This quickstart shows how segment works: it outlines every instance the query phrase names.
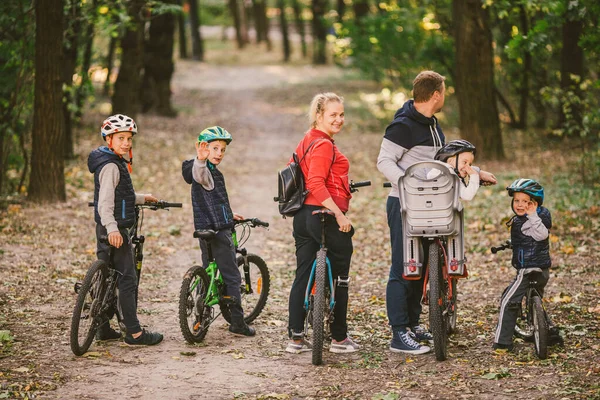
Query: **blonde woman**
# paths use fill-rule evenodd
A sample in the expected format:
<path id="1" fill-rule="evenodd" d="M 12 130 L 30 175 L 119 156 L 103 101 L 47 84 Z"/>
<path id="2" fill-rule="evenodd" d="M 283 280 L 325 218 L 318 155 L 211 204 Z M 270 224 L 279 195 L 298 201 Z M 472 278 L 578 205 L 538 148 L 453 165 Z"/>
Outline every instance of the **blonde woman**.
<path id="1" fill-rule="evenodd" d="M 310 273 L 316 254 L 320 247 L 321 235 L 320 219 L 311 213 L 316 209 L 327 208 L 334 213 L 335 218 L 330 217 L 326 229 L 327 248 L 334 278 L 341 282 L 348 282 L 350 263 L 353 250 L 352 239 L 354 232 L 351 222 L 346 215 L 351 197 L 348 176 L 350 164 L 348 158 L 341 153 L 335 144 L 334 137 L 340 133 L 344 124 L 344 108 L 343 99 L 334 93 L 320 93 L 313 98 L 309 112 L 310 128 L 296 147 L 296 152 L 302 160 L 301 167 L 309 192 L 302 208 L 293 218 L 293 233 L 295 241 L 297 265 L 296 274 L 290 294 L 288 331 L 290 340 L 285 351 L 292 353 L 298 353 L 311 350 L 311 345 L 303 336 L 305 314 L 304 305 L 304 297 Z M 336 305 L 334 311 L 334 320 L 330 327 L 332 336 L 330 351 L 336 353 L 348 353 L 357 351 L 360 347 L 348 336 L 346 319 L 348 300 L 348 284 L 335 287 Z"/>

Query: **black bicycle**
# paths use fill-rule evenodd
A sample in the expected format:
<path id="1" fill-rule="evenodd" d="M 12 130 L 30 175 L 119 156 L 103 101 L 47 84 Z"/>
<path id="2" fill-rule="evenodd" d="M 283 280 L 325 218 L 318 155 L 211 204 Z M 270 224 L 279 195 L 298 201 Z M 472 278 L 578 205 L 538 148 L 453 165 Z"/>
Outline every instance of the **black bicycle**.
<path id="1" fill-rule="evenodd" d="M 312 267 L 305 294 L 304 305 L 307 315 L 305 322 L 305 336 L 308 336 L 309 325 L 312 325 L 312 364 L 317 365 L 322 364 L 322 354 L 325 337 L 329 337 L 329 326 L 333 321 L 335 302 L 335 289 L 336 285 L 348 285 L 349 281 L 343 282 L 339 282 L 332 276 L 332 268 L 327 253 L 325 232 L 325 228 L 327 221 L 327 216 L 333 216 L 333 212 L 325 208 L 313 211 L 312 215 L 319 216 L 321 223 L 321 244 Z M 356 192 L 358 187 L 363 187 L 372 185 L 370 181 L 363 181 L 361 182 L 350 182 L 350 190 L 352 193 Z"/>
<path id="2" fill-rule="evenodd" d="M 75 355 L 80 356 L 87 352 L 93 341 L 98 328 L 104 324 L 108 324 L 114 312 L 116 314 L 121 330 L 124 330 L 122 312 L 119 306 L 117 285 L 119 276 L 119 272 L 113 267 L 113 246 L 109 250 L 109 263 L 99 259 L 91 265 L 83 281 L 76 283 L 74 289 L 77 294 L 77 298 L 72 317 L 70 335 L 70 343 L 71 349 Z M 133 248 L 137 279 L 135 299 L 137 304 L 139 280 L 141 275 L 145 237 L 140 234 L 143 223 L 143 213 L 144 209 L 156 210 L 182 207 L 182 203 L 171 203 L 163 201 L 135 206 L 135 223 L 129 234 Z M 108 238 L 105 236 L 98 239 L 108 245 Z M 94 203 L 87 204 L 93 207 Z"/>
<path id="3" fill-rule="evenodd" d="M 185 274 L 180 291 L 179 300 L 179 320 L 182 334 L 186 341 L 191 344 L 200 342 L 204 339 L 211 324 L 221 314 L 228 323 L 232 323 L 229 305 L 237 299 L 225 295 L 226 287 L 212 252 L 211 240 L 216 236 L 217 232 L 212 230 L 194 231 L 194 238 L 203 238 L 207 243 L 209 265 L 205 268 L 199 265 L 192 266 Z M 237 220 L 232 231 L 232 238 L 238 255 L 237 262 L 242 279 L 240 289 L 241 299 L 245 322 L 250 323 L 261 313 L 266 304 L 270 288 L 270 275 L 265 261 L 259 256 L 248 252 L 243 246 L 248 239 L 252 228 L 270 226 L 257 218 Z M 238 240 L 236 229 L 241 227 L 242 231 Z M 219 305 L 220 312 L 215 312 L 215 305 Z"/>
<path id="4" fill-rule="evenodd" d="M 546 314 L 543 304 L 542 297 L 538 290 L 538 285 L 537 280 L 542 271 L 541 269 L 534 269 L 529 274 L 529 286 L 523 300 L 519 305 L 519 309 L 517 321 L 514 335 L 527 341 L 534 340 L 536 355 L 541 359 L 546 359 L 548 354 L 549 330 Z M 499 246 L 490 248 L 493 254 L 506 249 L 512 249 L 512 244 L 509 240 Z"/>

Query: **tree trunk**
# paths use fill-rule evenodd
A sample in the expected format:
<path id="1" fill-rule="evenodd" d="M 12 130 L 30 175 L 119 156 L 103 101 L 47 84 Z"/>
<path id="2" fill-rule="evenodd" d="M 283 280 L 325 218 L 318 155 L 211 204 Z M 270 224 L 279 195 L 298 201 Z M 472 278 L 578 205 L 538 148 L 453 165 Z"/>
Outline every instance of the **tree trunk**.
<path id="1" fill-rule="evenodd" d="M 239 12 L 240 18 L 240 27 L 242 39 L 245 45 L 249 43 L 249 32 L 248 34 L 249 26 L 248 19 L 249 12 L 247 9 L 245 0 L 241 0 L 238 4 L 240 8 Z"/>
<path id="2" fill-rule="evenodd" d="M 106 60 L 107 75 L 104 83 L 103 92 L 104 96 L 109 96 L 110 92 L 111 82 L 111 77 L 114 61 L 114 57 L 118 41 L 117 37 L 111 37 L 109 45 L 109 48 Z"/>
<path id="3" fill-rule="evenodd" d="M 325 23 L 325 13 L 327 5 L 327 0 L 312 0 L 311 5 L 313 17 L 312 23 L 313 29 L 313 64 L 326 64 L 327 60 L 326 55 L 326 39 L 327 31 Z"/>
<path id="4" fill-rule="evenodd" d="M 143 66 L 143 56 L 144 22 L 140 15 L 145 4 L 146 0 L 131 0 L 128 7 L 128 11 L 131 21 L 121 41 L 122 52 L 120 70 L 115 85 L 112 101 L 112 112 L 115 113 L 125 114 L 134 119 L 139 111 L 139 103 L 141 80 L 141 73 Z"/>
<path id="5" fill-rule="evenodd" d="M 187 41 L 185 25 L 185 13 L 186 12 L 182 11 L 177 14 L 179 45 L 179 59 L 188 59 L 187 46 Z M 185 0 L 179 0 L 179 4 L 182 8 L 184 6 Z"/>
<path id="6" fill-rule="evenodd" d="M 478 159 L 481 155 L 485 159 L 503 159 L 504 155 L 497 106 L 494 79 L 492 40 L 492 35 L 489 27 L 488 12 L 482 8 L 481 0 L 453 0 L 453 17 L 455 25 L 454 38 L 456 53 L 456 91 L 459 105 L 460 123 L 462 136 L 473 143 L 478 149 Z"/>
<path id="7" fill-rule="evenodd" d="M 81 5 L 80 1 L 72 1 L 68 10 L 68 16 L 65 31 L 65 36 L 63 44 L 63 53 L 62 72 L 64 91 L 64 98 L 62 106 L 64 119 L 64 159 L 72 159 L 74 156 L 74 142 L 73 137 L 71 103 L 75 102 L 73 78 L 77 64 L 78 54 L 79 38 L 81 35 L 81 24 L 82 20 Z"/>
<path id="8" fill-rule="evenodd" d="M 282 37 L 283 45 L 284 62 L 289 62 L 290 58 L 291 50 L 288 28 L 287 19 L 285 13 L 286 3 L 285 5 L 285 0 L 278 0 L 278 5 L 280 12 L 280 21 Z"/>
<path id="9" fill-rule="evenodd" d="M 267 51 L 272 51 L 272 43 L 270 39 L 269 34 L 270 27 L 269 20 L 267 16 L 267 5 L 266 0 L 262 0 L 260 3 L 260 22 L 263 38 L 267 45 Z"/>
<path id="10" fill-rule="evenodd" d="M 241 49 L 245 46 L 245 42 L 243 41 L 241 23 L 239 9 L 237 0 L 229 0 L 229 7 L 230 11 L 233 21 L 236 34 L 236 40 L 238 48 Z"/>
<path id="11" fill-rule="evenodd" d="M 299 0 L 292 0 L 292 5 L 294 12 L 296 29 L 300 37 L 301 45 L 302 57 L 305 58 L 307 57 L 307 47 L 305 35 L 305 26 L 304 21 L 302 17 L 302 6 Z"/>
<path id="12" fill-rule="evenodd" d="M 82 63 L 81 72 L 82 79 L 76 93 L 76 108 L 75 115 L 78 120 L 82 117 L 84 104 L 90 82 L 89 70 L 91 65 L 92 52 L 96 18 L 94 17 L 88 22 L 85 35 L 86 40 Z M 97 4 L 97 0 L 92 0 L 92 9 L 95 10 Z"/>
<path id="13" fill-rule="evenodd" d="M 171 104 L 171 93 L 170 82 L 174 71 L 173 54 L 176 17 L 173 13 L 164 13 L 153 17 L 150 24 L 149 33 L 149 38 L 145 46 L 144 84 L 142 90 L 143 95 L 142 97 L 143 111 L 146 112 L 152 108 L 154 98 L 156 101 L 156 112 L 160 115 L 170 117 L 175 117 L 176 113 Z M 174 4 L 176 0 L 166 0 L 165 3 L 170 4 Z M 146 93 L 150 91 L 154 93 Z"/>
<path id="14" fill-rule="evenodd" d="M 204 61 L 204 50 L 203 41 L 201 36 L 200 21 L 200 13 L 199 9 L 198 0 L 188 0 L 190 5 L 190 22 L 192 42 L 192 58 L 197 61 Z"/>
<path id="15" fill-rule="evenodd" d="M 343 22 L 343 18 L 345 13 L 346 7 L 345 1 L 343 0 L 337 0 L 337 6 L 338 22 Z"/>
<path id="16" fill-rule="evenodd" d="M 63 148 L 64 144 L 64 116 L 62 110 L 62 80 L 61 71 L 64 17 L 63 12 L 64 0 L 46 0 L 36 2 L 35 9 L 36 20 L 35 55 L 35 71 L 34 110 L 32 136 L 32 156 L 30 182 L 28 197 L 31 201 L 40 203 L 62 201 L 66 201 Z"/>
<path id="17" fill-rule="evenodd" d="M 527 128 L 528 124 L 528 119 L 529 87 L 529 79 L 531 74 L 532 64 L 531 51 L 525 51 L 523 58 L 522 78 L 520 88 L 519 122 L 517 127 L 523 129 Z M 521 27 L 524 37 L 528 37 L 529 25 L 529 19 L 524 6 L 520 5 L 520 11 Z"/>
<path id="18" fill-rule="evenodd" d="M 370 7 L 369 2 L 368 0 L 355 0 L 352 5 L 355 16 L 356 21 L 359 25 L 360 24 L 360 20 L 364 17 L 368 15 Z"/>
<path id="19" fill-rule="evenodd" d="M 562 27 L 562 40 L 561 65 L 561 89 L 564 91 L 573 91 L 580 99 L 582 95 L 576 80 L 572 79 L 572 74 L 583 79 L 584 71 L 584 63 L 583 50 L 578 44 L 582 33 L 583 27 L 582 20 L 567 18 Z M 581 117 L 582 109 L 576 104 L 569 104 L 570 110 L 569 120 L 573 123 L 581 125 Z M 562 103 L 559 115 L 559 124 L 562 126 L 567 120 L 567 116 L 564 111 Z"/>
<path id="20" fill-rule="evenodd" d="M 256 43 L 258 44 L 265 40 L 262 28 L 262 0 L 252 0 L 252 7 L 254 24 L 256 35 Z"/>

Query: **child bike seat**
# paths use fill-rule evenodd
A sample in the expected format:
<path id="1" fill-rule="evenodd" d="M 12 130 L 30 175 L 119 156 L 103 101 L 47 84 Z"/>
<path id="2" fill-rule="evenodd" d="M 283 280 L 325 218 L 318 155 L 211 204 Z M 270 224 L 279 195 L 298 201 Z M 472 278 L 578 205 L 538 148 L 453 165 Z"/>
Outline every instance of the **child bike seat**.
<path id="1" fill-rule="evenodd" d="M 209 230 L 203 230 L 195 231 L 193 235 L 194 238 L 200 238 L 206 240 L 210 240 L 214 238 L 216 236 L 217 232 L 213 230 L 207 229 Z"/>

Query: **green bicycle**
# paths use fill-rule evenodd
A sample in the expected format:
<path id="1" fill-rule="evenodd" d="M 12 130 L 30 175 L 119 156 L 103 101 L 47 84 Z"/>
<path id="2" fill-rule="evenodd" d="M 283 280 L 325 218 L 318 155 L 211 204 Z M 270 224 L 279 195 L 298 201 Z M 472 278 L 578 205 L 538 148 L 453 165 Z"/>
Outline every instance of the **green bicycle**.
<path id="1" fill-rule="evenodd" d="M 197 265 L 193 266 L 186 272 L 181 287 L 179 299 L 179 314 L 180 326 L 184 339 L 191 344 L 201 342 L 205 337 L 209 327 L 218 316 L 222 315 L 227 322 L 231 323 L 231 316 L 229 308 L 230 300 L 225 294 L 225 285 L 212 252 L 211 241 L 218 232 L 211 230 L 194 231 L 194 238 L 203 238 L 207 243 L 209 264 L 207 268 Z M 250 323 L 261 313 L 266 304 L 270 288 L 270 275 L 265 261 L 256 254 L 248 253 L 246 249 L 241 247 L 248 240 L 252 228 L 269 226 L 269 224 L 256 218 L 237 220 L 232 231 L 232 238 L 238 254 L 237 262 L 242 278 L 240 290 L 245 323 Z M 243 230 L 238 241 L 236 228 L 241 226 Z M 220 312 L 215 311 L 215 305 L 219 306 Z"/>

